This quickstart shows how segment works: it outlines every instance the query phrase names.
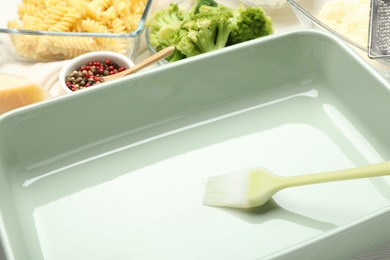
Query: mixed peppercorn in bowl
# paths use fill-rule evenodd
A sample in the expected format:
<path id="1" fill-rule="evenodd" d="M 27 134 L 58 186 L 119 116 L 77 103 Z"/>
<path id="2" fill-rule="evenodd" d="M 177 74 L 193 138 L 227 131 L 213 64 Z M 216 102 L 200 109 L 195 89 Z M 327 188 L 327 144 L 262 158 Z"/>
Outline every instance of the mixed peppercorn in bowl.
<path id="1" fill-rule="evenodd" d="M 99 51 L 97 52 L 92 52 L 81 55 L 67 62 L 60 72 L 59 75 L 59 81 L 62 88 L 65 92 L 69 93 L 80 90 L 89 88 L 90 87 L 104 82 L 103 76 L 112 75 L 134 66 L 134 62 L 126 56 L 114 52 L 106 51 Z"/>

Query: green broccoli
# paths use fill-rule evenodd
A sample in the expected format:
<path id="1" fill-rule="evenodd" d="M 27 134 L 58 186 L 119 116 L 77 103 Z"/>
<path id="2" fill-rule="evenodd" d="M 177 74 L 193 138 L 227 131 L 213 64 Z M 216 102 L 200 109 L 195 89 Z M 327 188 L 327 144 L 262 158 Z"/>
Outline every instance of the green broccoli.
<path id="1" fill-rule="evenodd" d="M 183 28 L 184 29 L 180 29 L 173 39 L 172 41 L 175 47 L 176 47 L 176 51 L 180 53 L 186 57 L 190 57 L 203 53 L 193 41 L 188 37 L 187 38 L 188 32 L 188 30 Z M 170 58 L 169 61 L 173 61 Z"/>
<path id="2" fill-rule="evenodd" d="M 169 61 L 170 62 L 172 62 L 180 60 L 187 58 L 188 57 L 180 52 L 181 51 L 175 50 L 174 53 L 167 57 L 165 59 Z"/>
<path id="3" fill-rule="evenodd" d="M 149 34 L 149 40 L 151 45 L 158 47 L 159 50 L 172 45 L 170 41 L 175 34 L 180 28 L 182 22 L 187 19 L 188 14 L 184 11 L 179 9 L 178 5 L 174 4 L 170 4 L 170 6 L 166 9 L 162 9 L 155 12 L 153 14 L 147 21 L 146 25 L 148 26 Z"/>
<path id="4" fill-rule="evenodd" d="M 181 28 L 176 37 L 176 41 L 172 41 L 176 48 L 187 57 L 191 57 L 196 55 L 225 47 L 227 44 L 230 33 L 233 30 L 234 26 L 232 22 L 233 16 L 231 10 L 221 5 L 215 6 L 201 5 L 198 10 L 198 13 L 192 14 L 189 20 L 183 22 Z"/>
<path id="5" fill-rule="evenodd" d="M 245 7 L 241 6 L 235 10 L 235 26 L 229 36 L 228 45 L 231 45 L 239 43 L 269 35 L 273 33 L 273 30 L 271 18 L 267 16 L 262 8 L 254 7 Z"/>
<path id="6" fill-rule="evenodd" d="M 168 9 L 158 11 L 150 18 L 148 23 L 150 30 L 149 41 L 158 50 L 172 45 L 176 47 L 175 53 L 166 59 L 171 62 L 190 57 L 225 47 L 271 34 L 273 31 L 271 18 L 267 16 L 262 8 L 258 7 L 244 7 L 242 5 L 235 9 L 218 4 L 213 0 L 198 0 L 189 11 L 180 10 L 176 4 L 171 4 Z"/>
<path id="7" fill-rule="evenodd" d="M 169 61 L 169 62 L 173 62 L 179 60 L 184 59 L 188 57 L 197 55 L 202 53 L 200 51 L 195 48 L 197 48 L 186 36 L 188 32 L 187 30 L 180 28 L 172 38 L 171 41 L 172 45 L 175 46 L 176 49 L 173 54 L 169 56 L 165 59 Z"/>

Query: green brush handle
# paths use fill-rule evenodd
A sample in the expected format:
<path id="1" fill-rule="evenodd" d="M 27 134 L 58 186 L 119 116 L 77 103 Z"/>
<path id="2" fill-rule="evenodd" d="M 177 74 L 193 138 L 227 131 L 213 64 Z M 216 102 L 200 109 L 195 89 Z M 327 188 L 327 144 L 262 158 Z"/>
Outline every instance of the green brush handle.
<path id="1" fill-rule="evenodd" d="M 285 177 L 281 178 L 283 188 L 312 184 L 338 181 L 363 178 L 382 176 L 386 175 L 390 175 L 390 160 L 389 162 L 385 162 L 364 166 L 348 169 L 334 171 L 321 173 L 304 175 L 300 176 Z"/>

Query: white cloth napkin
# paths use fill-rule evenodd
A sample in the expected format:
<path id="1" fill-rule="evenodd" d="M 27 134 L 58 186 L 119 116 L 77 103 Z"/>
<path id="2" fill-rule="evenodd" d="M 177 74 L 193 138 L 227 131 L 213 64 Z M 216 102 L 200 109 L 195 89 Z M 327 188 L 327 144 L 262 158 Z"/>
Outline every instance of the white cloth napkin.
<path id="1" fill-rule="evenodd" d="M 8 35 L 2 35 L 0 38 L 0 73 L 13 75 L 25 78 L 35 83 L 39 86 L 43 88 L 47 93 L 49 98 L 60 96 L 66 93 L 59 85 L 58 76 L 60 71 L 64 65 L 66 61 L 41 62 L 35 63 L 21 62 L 23 61 L 16 60 L 12 53 L 14 52 L 14 47 Z"/>
<path id="2" fill-rule="evenodd" d="M 45 62 L 30 64 L 26 64 L 18 62 L 8 62 L 0 67 L 0 73 L 10 74 L 23 77 L 28 79 L 40 86 L 47 92 L 50 98 L 57 97 L 62 95 L 66 93 L 59 85 L 58 76 L 61 69 L 66 61 L 59 61 L 57 62 L 51 62 L 43 63 Z"/>

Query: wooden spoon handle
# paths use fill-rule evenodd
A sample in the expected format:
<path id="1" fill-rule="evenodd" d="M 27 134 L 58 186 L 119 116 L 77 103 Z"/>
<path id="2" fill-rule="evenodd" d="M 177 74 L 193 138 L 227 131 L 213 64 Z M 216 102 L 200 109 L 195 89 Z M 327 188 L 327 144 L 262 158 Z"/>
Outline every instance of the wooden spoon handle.
<path id="1" fill-rule="evenodd" d="M 175 47 L 174 46 L 170 46 L 170 47 L 165 48 L 146 59 L 133 67 L 127 69 L 121 72 L 111 75 L 102 77 L 105 81 L 110 80 L 124 76 L 138 71 L 162 59 L 170 55 L 175 51 Z"/>

